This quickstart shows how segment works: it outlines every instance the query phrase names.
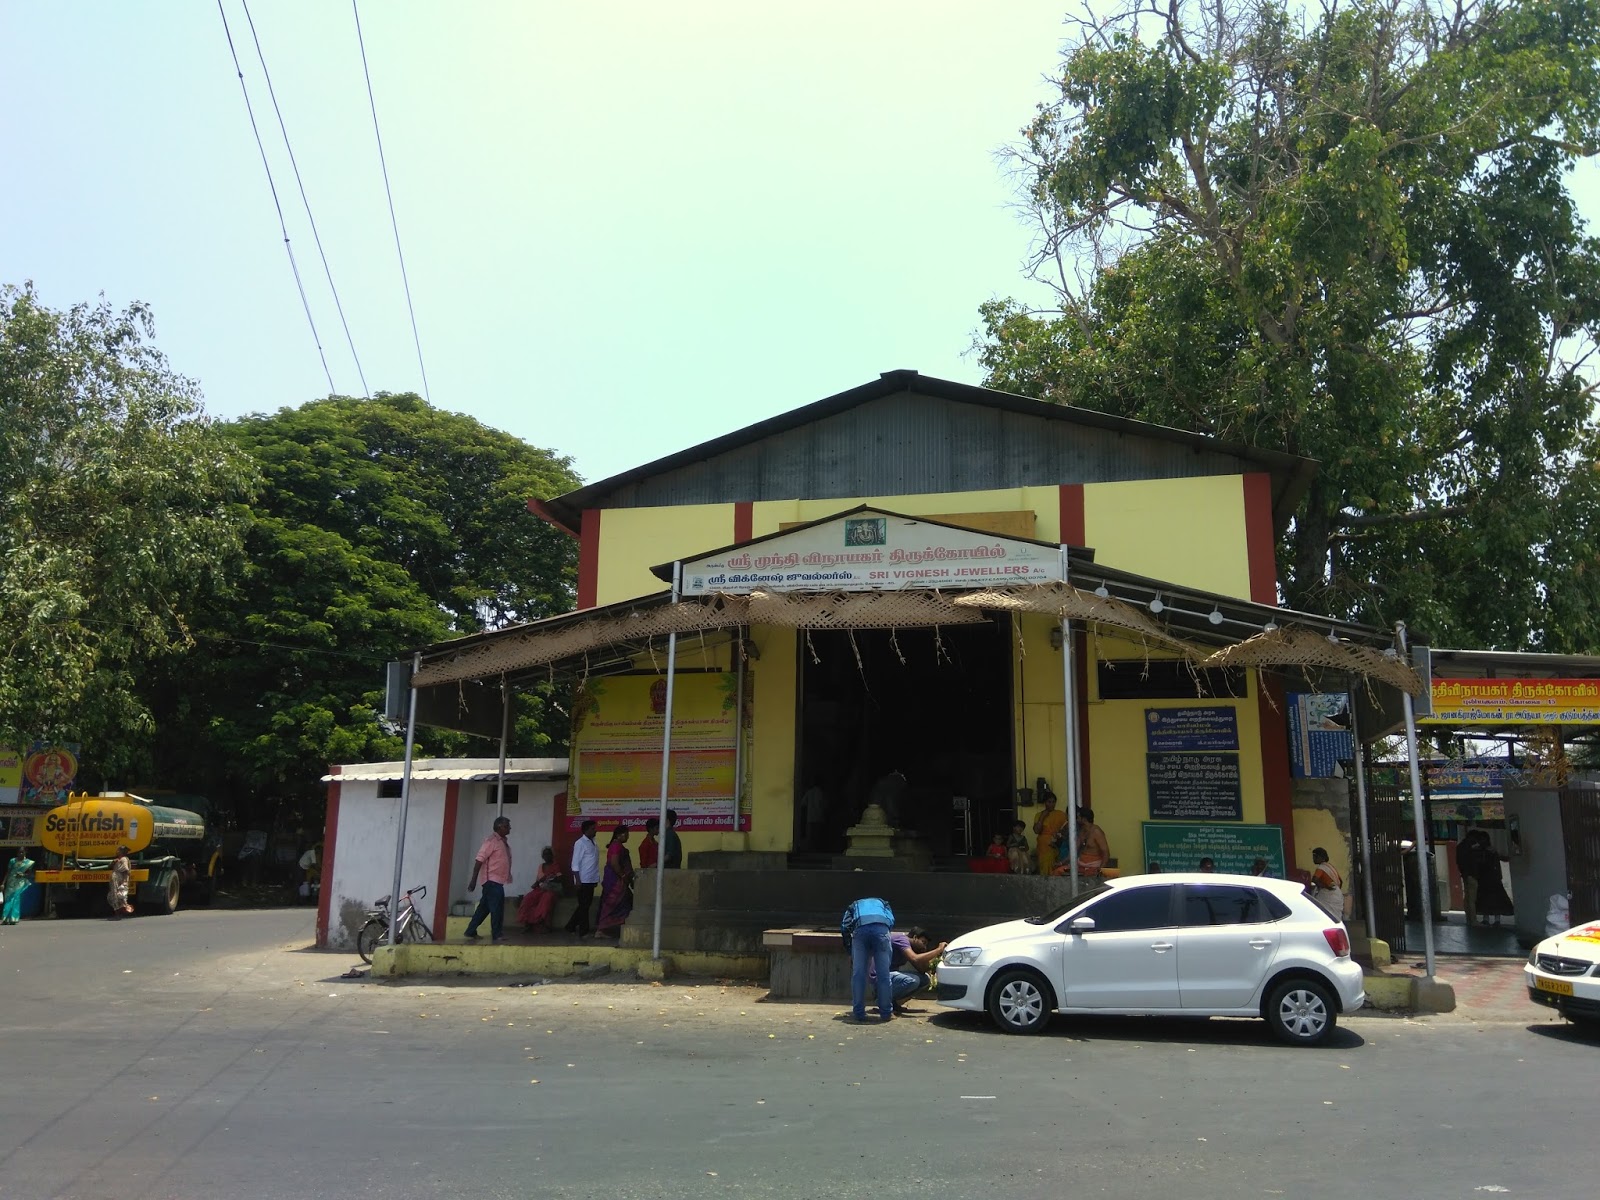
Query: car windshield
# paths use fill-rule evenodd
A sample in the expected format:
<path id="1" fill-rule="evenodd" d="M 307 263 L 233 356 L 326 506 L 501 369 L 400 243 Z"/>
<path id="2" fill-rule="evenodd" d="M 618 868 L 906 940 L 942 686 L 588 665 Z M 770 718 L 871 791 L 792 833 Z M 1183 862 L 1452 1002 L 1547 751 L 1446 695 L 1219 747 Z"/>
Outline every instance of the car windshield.
<path id="1" fill-rule="evenodd" d="M 1111 889 L 1103 883 L 1088 891 L 1079 893 L 1068 902 L 1053 911 L 1024 918 L 1028 923 L 1039 925 L 1049 924 L 1058 921 L 1068 913 Z"/>

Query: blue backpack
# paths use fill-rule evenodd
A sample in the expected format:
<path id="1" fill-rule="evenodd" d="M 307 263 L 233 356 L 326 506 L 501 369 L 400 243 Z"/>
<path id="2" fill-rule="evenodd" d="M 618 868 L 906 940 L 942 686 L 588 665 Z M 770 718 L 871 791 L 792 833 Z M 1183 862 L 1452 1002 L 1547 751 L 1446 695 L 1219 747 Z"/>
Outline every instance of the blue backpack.
<path id="1" fill-rule="evenodd" d="M 872 896 L 852 902 L 844 911 L 840 926 L 843 948 L 847 953 L 851 952 L 854 932 L 862 922 L 872 923 L 884 923 L 893 927 L 895 918 L 892 908 L 887 901 Z"/>

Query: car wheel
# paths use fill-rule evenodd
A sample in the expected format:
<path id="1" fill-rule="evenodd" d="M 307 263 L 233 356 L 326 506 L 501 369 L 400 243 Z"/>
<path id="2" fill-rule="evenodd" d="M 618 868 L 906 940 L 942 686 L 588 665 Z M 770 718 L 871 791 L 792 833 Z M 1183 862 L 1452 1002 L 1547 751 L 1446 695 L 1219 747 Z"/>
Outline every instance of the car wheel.
<path id="1" fill-rule="evenodd" d="M 1273 1032 L 1280 1040 L 1294 1045 L 1309 1046 L 1321 1043 L 1336 1026 L 1337 1006 L 1329 988 L 1319 981 L 1297 977 L 1281 983 L 1270 994 L 1264 1014 Z"/>
<path id="2" fill-rule="evenodd" d="M 1054 1001 L 1048 987 L 1036 973 L 1023 969 L 1013 969 L 1001 973 L 990 986 L 987 1006 L 991 1018 L 999 1028 L 1008 1033 L 1035 1034 L 1042 1032 L 1047 1025 L 1052 1014 Z"/>

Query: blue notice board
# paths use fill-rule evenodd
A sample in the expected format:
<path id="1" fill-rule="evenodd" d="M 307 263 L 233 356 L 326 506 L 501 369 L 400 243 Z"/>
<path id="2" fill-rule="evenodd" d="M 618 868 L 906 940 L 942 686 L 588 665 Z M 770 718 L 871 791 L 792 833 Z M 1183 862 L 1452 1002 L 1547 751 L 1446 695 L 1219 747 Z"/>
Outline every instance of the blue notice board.
<path id="1" fill-rule="evenodd" d="M 1147 751 L 1151 753 L 1236 751 L 1240 748 L 1236 708 L 1232 706 L 1190 706 L 1174 708 L 1146 708 Z"/>
<path id="2" fill-rule="evenodd" d="M 1288 693 L 1290 734 L 1289 738 L 1292 775 L 1296 777 L 1329 778 L 1341 775 L 1340 763 L 1354 759 L 1350 696 L 1344 693 Z"/>

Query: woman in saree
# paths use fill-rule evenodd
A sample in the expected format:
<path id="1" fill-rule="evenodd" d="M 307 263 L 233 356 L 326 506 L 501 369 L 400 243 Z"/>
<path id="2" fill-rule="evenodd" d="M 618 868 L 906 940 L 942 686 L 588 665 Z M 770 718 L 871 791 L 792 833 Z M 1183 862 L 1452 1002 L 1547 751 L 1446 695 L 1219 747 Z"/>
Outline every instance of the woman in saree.
<path id="1" fill-rule="evenodd" d="M 518 909 L 518 919 L 529 933 L 548 932 L 555 901 L 562 889 L 562 870 L 556 865 L 553 848 L 547 845 L 541 852 L 542 860 L 533 885 L 523 897 Z"/>
<path id="2" fill-rule="evenodd" d="M 131 914 L 134 910 L 129 901 L 129 889 L 131 874 L 131 866 L 128 846 L 119 846 L 115 857 L 112 862 L 107 900 L 114 919 L 126 914 Z"/>
<path id="3" fill-rule="evenodd" d="M 18 846 L 10 860 L 3 884 L 4 904 L 0 912 L 0 924 L 13 925 L 20 921 L 22 896 L 29 883 L 28 877 L 35 865 L 35 861 L 27 857 L 25 848 Z"/>
<path id="4" fill-rule="evenodd" d="M 632 885 L 634 872 L 631 856 L 626 845 L 629 834 L 627 826 L 619 826 L 613 833 L 607 849 L 601 899 L 596 925 L 596 934 L 619 939 L 622 927 L 633 907 Z"/>

